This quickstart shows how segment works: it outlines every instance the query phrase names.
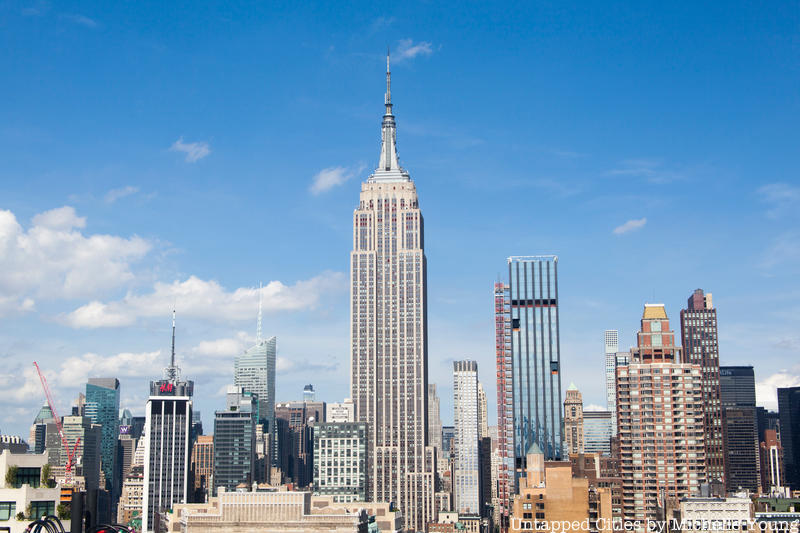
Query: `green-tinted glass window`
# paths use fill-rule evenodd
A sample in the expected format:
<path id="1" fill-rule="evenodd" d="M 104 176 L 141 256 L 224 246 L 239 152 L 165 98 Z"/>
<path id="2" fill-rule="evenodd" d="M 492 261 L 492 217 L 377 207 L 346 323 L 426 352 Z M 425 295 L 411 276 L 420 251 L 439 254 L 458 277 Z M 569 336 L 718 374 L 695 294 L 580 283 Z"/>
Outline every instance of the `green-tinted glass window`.
<path id="1" fill-rule="evenodd" d="M 15 502 L 0 502 L 0 521 L 6 521 L 12 518 L 15 514 Z"/>

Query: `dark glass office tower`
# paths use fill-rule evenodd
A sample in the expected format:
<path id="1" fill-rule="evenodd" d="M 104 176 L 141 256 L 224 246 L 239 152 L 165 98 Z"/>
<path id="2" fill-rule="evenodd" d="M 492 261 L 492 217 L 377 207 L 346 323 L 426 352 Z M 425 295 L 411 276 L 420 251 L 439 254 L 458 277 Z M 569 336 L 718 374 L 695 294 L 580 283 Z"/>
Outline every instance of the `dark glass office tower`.
<path id="1" fill-rule="evenodd" d="M 120 382 L 115 378 L 89 378 L 86 388 L 86 414 L 94 424 L 101 424 L 101 448 L 102 474 L 105 478 L 105 486 L 112 496 L 112 500 L 116 500 L 121 488 L 120 480 L 115 475 L 116 471 L 117 445 L 119 432 Z"/>
<path id="2" fill-rule="evenodd" d="M 255 431 L 259 416 L 258 405 L 255 395 L 238 386 L 229 386 L 226 395 L 226 409 L 215 412 L 214 431 L 214 456 L 213 475 L 214 495 L 218 487 L 224 487 L 226 491 L 234 491 L 238 485 L 243 483 L 249 486 L 253 483 L 255 474 Z"/>
<path id="3" fill-rule="evenodd" d="M 563 454 L 562 445 L 563 410 L 561 398 L 560 352 L 558 311 L 557 256 L 533 256 L 529 257 L 512 257 L 508 258 L 509 280 L 509 304 L 511 333 L 514 444 L 515 466 L 524 475 L 526 452 L 535 442 L 543 451 L 546 460 L 560 460 Z"/>
<path id="4" fill-rule="evenodd" d="M 794 490 L 800 489 L 800 387 L 791 387 L 789 388 L 778 388 L 778 399 L 780 423 L 780 436 L 783 449 L 786 474 L 786 483 Z"/>
<path id="5" fill-rule="evenodd" d="M 743 488 L 756 493 L 760 487 L 759 457 L 760 455 L 756 414 L 754 370 L 752 366 L 723 366 L 719 368 L 720 398 L 722 410 L 722 423 L 724 438 L 725 475 L 727 491 L 733 491 Z"/>
<path id="6" fill-rule="evenodd" d="M 725 475 L 723 451 L 722 412 L 720 400 L 719 353 L 716 310 L 713 306 L 711 293 L 706 293 L 701 289 L 696 289 L 688 299 L 687 308 L 680 311 L 683 362 L 696 364 L 702 367 L 703 406 L 704 410 L 703 418 L 707 479 L 711 482 L 723 484 Z"/>

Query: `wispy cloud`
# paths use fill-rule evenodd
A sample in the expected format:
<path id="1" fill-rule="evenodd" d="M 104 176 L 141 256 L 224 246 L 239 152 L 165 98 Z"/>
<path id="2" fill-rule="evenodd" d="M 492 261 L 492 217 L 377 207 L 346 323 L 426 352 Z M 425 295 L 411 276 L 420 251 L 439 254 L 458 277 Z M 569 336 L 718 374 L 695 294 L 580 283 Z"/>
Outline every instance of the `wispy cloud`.
<path id="1" fill-rule="evenodd" d="M 611 176 L 627 176 L 645 179 L 648 182 L 656 184 L 665 184 L 684 179 L 686 173 L 665 167 L 663 160 L 651 158 L 640 158 L 634 159 L 623 160 L 618 168 L 607 171 L 605 174 Z"/>
<path id="2" fill-rule="evenodd" d="M 210 146 L 207 142 L 201 141 L 188 143 L 184 142 L 183 137 L 181 137 L 170 147 L 170 151 L 180 152 L 185 153 L 185 161 L 189 163 L 194 163 L 208 156 L 211 152 Z"/>
<path id="3" fill-rule="evenodd" d="M 407 39 L 401 39 L 398 43 L 393 57 L 400 61 L 413 59 L 419 56 L 427 56 L 433 53 L 432 43 L 425 41 L 415 42 L 409 38 Z"/>
<path id="4" fill-rule="evenodd" d="M 90 28 L 94 28 L 98 27 L 98 23 L 94 20 L 84 15 L 78 14 L 64 14 L 63 17 L 68 20 L 80 25 Z"/>
<path id="5" fill-rule="evenodd" d="M 763 201 L 771 206 L 767 212 L 767 216 L 771 218 L 777 218 L 784 214 L 796 211 L 797 207 L 800 206 L 800 187 L 791 185 L 784 183 L 772 183 L 760 187 L 757 192 Z"/>
<path id="6" fill-rule="evenodd" d="M 373 20 L 370 25 L 369 32 L 370 34 L 374 34 L 391 26 L 395 21 L 395 17 L 390 17 L 380 16 Z"/>
<path id="7" fill-rule="evenodd" d="M 124 187 L 110 190 L 106 194 L 104 198 L 106 203 L 111 204 L 122 198 L 135 194 L 139 191 L 138 187 L 128 185 Z"/>
<path id="8" fill-rule="evenodd" d="M 321 170 L 313 177 L 309 190 L 314 195 L 318 195 L 328 191 L 335 187 L 340 186 L 357 175 L 365 169 L 365 165 L 362 164 L 357 167 L 329 167 Z"/>
<path id="9" fill-rule="evenodd" d="M 616 227 L 612 232 L 616 235 L 621 235 L 644 227 L 647 221 L 647 217 L 644 217 L 640 219 L 632 219 L 627 221 L 621 225 Z"/>
<path id="10" fill-rule="evenodd" d="M 800 262 L 800 232 L 794 231 L 789 231 L 776 236 L 771 242 L 767 249 L 763 253 L 759 264 L 763 269 L 770 270 L 779 265 Z"/>

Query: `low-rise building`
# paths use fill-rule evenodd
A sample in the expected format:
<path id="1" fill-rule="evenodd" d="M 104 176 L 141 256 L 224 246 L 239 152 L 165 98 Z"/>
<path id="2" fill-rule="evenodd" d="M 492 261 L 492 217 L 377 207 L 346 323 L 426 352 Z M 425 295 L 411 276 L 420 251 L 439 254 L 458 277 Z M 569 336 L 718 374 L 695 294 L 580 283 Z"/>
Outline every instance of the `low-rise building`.
<path id="1" fill-rule="evenodd" d="M 41 483 L 41 475 L 42 469 L 47 463 L 47 454 L 17 454 L 5 449 L 0 455 L 0 528 L 9 527 L 11 533 L 23 533 L 33 517 L 40 517 L 46 515 L 55 515 L 60 502 L 61 490 L 59 484 L 52 488 L 48 488 Z M 25 519 L 21 521 L 16 518 L 19 513 L 23 514 Z"/>
<path id="2" fill-rule="evenodd" d="M 312 507 L 312 496 L 310 492 L 292 492 L 284 490 L 246 491 L 227 492 L 221 487 L 217 496 L 202 504 L 175 504 L 173 510 L 161 516 L 162 532 L 199 533 L 219 532 L 224 533 L 368 533 L 369 515 L 365 509 L 350 511 L 345 508 L 327 506 L 317 510 Z"/>
<path id="3" fill-rule="evenodd" d="M 718 497 L 699 497 L 681 498 L 679 506 L 680 531 L 746 532 L 750 530 L 753 516 L 753 505 L 750 498 L 745 496 L 724 498 Z"/>

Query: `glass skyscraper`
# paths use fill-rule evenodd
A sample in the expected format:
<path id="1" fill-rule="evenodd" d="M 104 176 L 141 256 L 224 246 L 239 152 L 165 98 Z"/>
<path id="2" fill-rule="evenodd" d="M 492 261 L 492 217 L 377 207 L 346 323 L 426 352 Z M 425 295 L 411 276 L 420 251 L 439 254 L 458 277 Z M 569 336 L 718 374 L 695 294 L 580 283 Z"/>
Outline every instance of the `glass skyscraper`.
<path id="1" fill-rule="evenodd" d="M 259 422 L 267 421 L 269 431 L 273 431 L 275 404 L 275 375 L 276 353 L 276 336 L 265 340 L 258 339 L 256 344 L 235 358 L 234 384 L 257 396 L 258 406 L 258 418 Z"/>
<path id="2" fill-rule="evenodd" d="M 512 257 L 508 258 L 511 333 L 514 421 L 514 450 L 517 468 L 523 468 L 527 450 L 535 443 L 542 449 L 546 460 L 562 460 L 562 437 L 563 417 L 561 397 L 560 352 L 558 304 L 557 269 L 558 258 L 554 256 L 535 256 L 531 257 Z"/>
<path id="3" fill-rule="evenodd" d="M 120 383 L 116 378 L 90 378 L 86 386 L 86 403 L 85 414 L 91 419 L 92 423 L 101 425 L 101 449 L 102 473 L 105 478 L 106 490 L 112 493 L 112 497 L 116 496 L 121 488 L 120 479 L 115 479 L 117 452 L 117 443 L 119 431 Z"/>

